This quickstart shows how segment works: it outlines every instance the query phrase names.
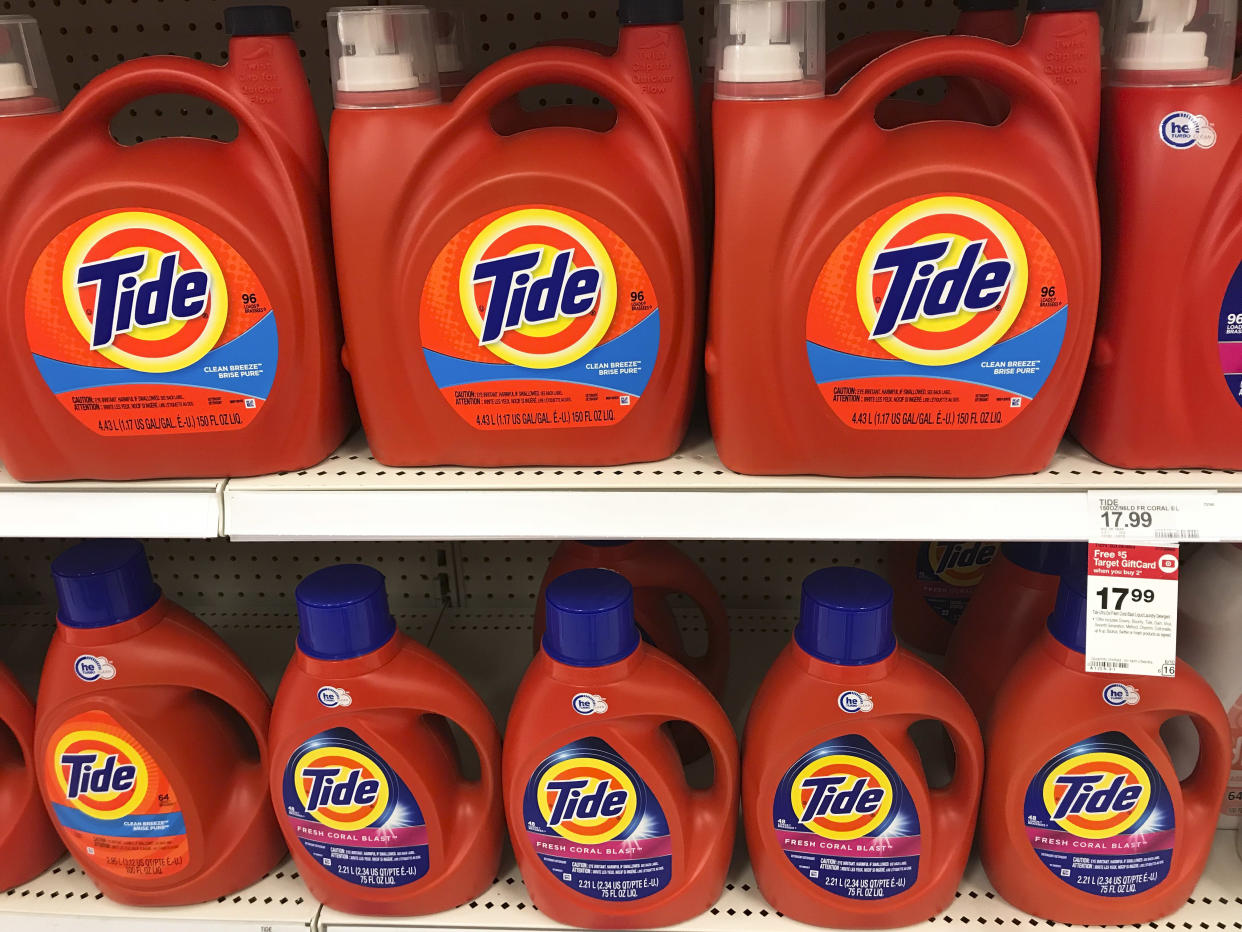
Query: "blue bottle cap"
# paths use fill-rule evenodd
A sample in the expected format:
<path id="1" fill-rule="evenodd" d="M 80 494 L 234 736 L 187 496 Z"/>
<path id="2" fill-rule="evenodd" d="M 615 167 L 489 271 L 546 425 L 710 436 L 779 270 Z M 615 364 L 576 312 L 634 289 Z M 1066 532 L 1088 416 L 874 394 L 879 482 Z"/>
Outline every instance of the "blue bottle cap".
<path id="1" fill-rule="evenodd" d="M 160 599 L 160 590 L 153 580 L 143 545 L 140 541 L 123 539 L 102 539 L 85 541 L 70 548 L 55 559 L 51 568 L 59 604 L 58 622 L 76 628 L 97 628 L 111 626 L 134 618 L 150 609 Z"/>
<path id="2" fill-rule="evenodd" d="M 1065 571 L 1082 569 L 1085 573 L 1086 559 L 1086 544 L 1081 542 L 1074 543 L 1056 542 L 1010 542 L 1002 544 L 1002 552 L 1009 561 L 1029 571 L 1046 575 L 1060 575 Z"/>
<path id="3" fill-rule="evenodd" d="M 300 650 L 311 657 L 327 660 L 344 660 L 368 654 L 386 644 L 395 635 L 396 625 L 389 610 L 384 576 L 372 567 L 358 564 L 341 564 L 318 570 L 301 581 L 295 589 L 300 625 L 297 641 Z"/>
<path id="4" fill-rule="evenodd" d="M 587 667 L 602 666 L 620 661 L 631 654 L 639 645 L 640 637 L 634 617 L 632 586 L 624 576 L 606 569 L 581 569 L 564 574 L 553 581 L 546 590 L 546 626 L 541 647 L 552 659 L 564 664 Z"/>
<path id="5" fill-rule="evenodd" d="M 896 649 L 896 641 L 892 626 L 892 589 L 884 579 L 874 573 L 854 567 L 835 567 L 817 570 L 805 579 L 802 588 L 800 619 L 795 629 L 794 638 L 797 645 L 817 659 L 838 665 L 865 665 L 881 661 Z"/>
<path id="6" fill-rule="evenodd" d="M 1047 622 L 1048 629 L 1057 640 L 1067 647 L 1080 653 L 1085 653 L 1087 604 L 1086 599 L 1086 581 L 1085 572 L 1068 573 L 1061 577 L 1054 609 Z"/>

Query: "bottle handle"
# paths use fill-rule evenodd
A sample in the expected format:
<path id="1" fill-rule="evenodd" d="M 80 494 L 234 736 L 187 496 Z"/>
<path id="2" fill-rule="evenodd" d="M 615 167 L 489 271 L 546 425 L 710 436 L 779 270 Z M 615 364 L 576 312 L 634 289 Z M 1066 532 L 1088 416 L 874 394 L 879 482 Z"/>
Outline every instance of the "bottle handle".
<path id="1" fill-rule="evenodd" d="M 860 35 L 833 49 L 827 58 L 825 74 L 826 86 L 831 93 L 865 66 L 883 54 L 908 43 L 929 36 L 924 32 L 905 30 L 888 30 Z"/>
<path id="2" fill-rule="evenodd" d="M 1220 790 L 1221 774 L 1230 771 L 1232 756 L 1232 738 L 1226 717 L 1222 714 L 1207 714 L 1207 709 L 1186 710 L 1199 737 L 1199 755 L 1193 771 L 1180 783 L 1189 824 L 1215 823 L 1219 816 L 1222 799 Z"/>
<path id="3" fill-rule="evenodd" d="M 1046 78 L 1039 76 L 1016 57 L 1014 48 L 988 39 L 963 36 L 937 36 L 917 40 L 885 53 L 862 69 L 845 84 L 837 96 L 846 107 L 847 119 L 861 119 L 864 115 L 873 123 L 876 108 L 882 100 L 901 88 L 916 81 L 939 76 L 966 77 L 993 85 L 1008 94 L 1015 104 L 1021 101 L 1039 107 L 1053 116 L 1069 139 L 1078 139 L 1079 133 L 1064 103 L 1046 83 Z M 1015 106 L 1002 126 L 1007 124 L 1019 107 Z M 887 132 L 876 125 L 876 132 Z"/>
<path id="4" fill-rule="evenodd" d="M 940 709 L 927 716 L 942 725 L 948 734 L 954 751 L 955 767 L 952 781 L 946 786 L 930 790 L 932 817 L 937 838 L 951 837 L 953 833 L 961 833 L 964 826 L 972 826 L 977 818 L 984 768 L 984 756 L 981 732 L 972 710 L 967 703 L 947 681 L 941 680 L 941 688 L 945 690 Z M 942 861 L 938 871 L 943 872 L 951 867 L 948 861 Z"/>
<path id="5" fill-rule="evenodd" d="M 731 723 L 721 707 L 702 684 L 694 680 L 694 686 L 701 696 L 702 714 L 681 718 L 697 729 L 706 740 L 714 770 L 714 778 L 710 787 L 690 790 L 691 805 L 696 813 L 694 823 L 696 832 L 718 835 L 722 829 L 721 812 L 726 820 L 736 820 L 740 780 L 740 764 L 738 743 Z M 710 846 L 705 844 L 700 846 L 705 858 Z"/>

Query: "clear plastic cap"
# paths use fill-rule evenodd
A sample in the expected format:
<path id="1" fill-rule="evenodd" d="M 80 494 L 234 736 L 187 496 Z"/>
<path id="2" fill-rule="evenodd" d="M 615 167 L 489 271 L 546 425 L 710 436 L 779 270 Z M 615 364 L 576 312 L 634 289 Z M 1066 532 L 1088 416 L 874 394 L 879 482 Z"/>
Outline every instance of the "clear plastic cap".
<path id="1" fill-rule="evenodd" d="M 716 34 L 716 97 L 736 99 L 790 99 L 823 96 L 825 73 L 825 0 L 721 0 L 718 7 Z"/>
<path id="2" fill-rule="evenodd" d="M 412 6 L 333 8 L 327 16 L 331 73 L 336 107 L 344 109 L 374 109 L 424 105 L 440 102 L 434 15 L 427 7 Z"/>
<path id="3" fill-rule="evenodd" d="M 467 45 L 465 31 L 465 13 L 459 9 L 446 10 L 441 8 L 435 12 L 435 52 L 438 72 L 443 75 L 457 73 L 467 70 Z"/>
<path id="4" fill-rule="evenodd" d="M 0 15 L 0 116 L 54 112 L 60 108 L 52 76 L 36 20 L 26 15 Z"/>
<path id="5" fill-rule="evenodd" d="M 1231 79 L 1236 32 L 1237 0 L 1111 0 L 1106 48 L 1109 81 L 1114 84 L 1161 85 L 1198 85 L 1227 83 Z"/>

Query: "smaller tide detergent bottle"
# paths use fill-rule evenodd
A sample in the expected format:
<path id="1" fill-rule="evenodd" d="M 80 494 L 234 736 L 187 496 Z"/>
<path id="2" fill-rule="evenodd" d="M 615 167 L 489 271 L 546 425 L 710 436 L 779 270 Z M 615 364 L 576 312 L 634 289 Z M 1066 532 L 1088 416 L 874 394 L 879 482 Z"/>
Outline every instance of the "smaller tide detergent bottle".
<path id="1" fill-rule="evenodd" d="M 66 849 L 49 821 L 39 790 L 36 775 L 37 759 L 34 749 L 35 710 L 24 690 L 9 670 L 0 663 L 0 812 L 5 813 L 0 828 L 0 892 L 6 891 L 32 880 L 52 865 Z"/>
<path id="2" fill-rule="evenodd" d="M 896 633 L 905 646 L 933 655 L 944 654 L 954 629 L 997 554 L 999 545 L 992 542 L 968 541 L 933 541 L 929 542 L 895 542 L 888 547 L 889 578 L 894 591 L 893 622 Z"/>
<path id="3" fill-rule="evenodd" d="M 1099 101 L 1099 26 L 1093 0 L 1034 0 L 1021 41 L 1013 45 L 962 35 L 908 41 L 865 65 L 834 94 L 824 94 L 824 0 L 729 0 L 721 3 L 714 117 L 716 204 L 712 293 L 706 362 L 709 414 L 722 461 L 742 473 L 978 477 L 1038 471 L 1049 462 L 1065 431 L 1086 363 L 1098 300 L 1099 234 L 1094 175 Z M 1002 122 L 939 119 L 884 129 L 876 113 L 893 92 L 924 79 L 946 75 L 992 86 L 1009 99 L 1009 113 Z"/>
<path id="4" fill-rule="evenodd" d="M 1086 561 L 1085 544 L 1008 542 L 1001 545 L 999 555 L 962 614 L 950 637 L 942 670 L 969 703 L 981 725 L 986 725 L 997 691 L 1028 646 L 1040 636 L 1053 609 L 1062 573 L 1085 573 Z"/>
<path id="5" fill-rule="evenodd" d="M 441 92 L 445 100 L 453 100 L 473 74 L 470 68 L 470 52 L 467 42 L 465 11 L 457 8 L 435 10 L 435 54 Z"/>
<path id="6" fill-rule="evenodd" d="M 45 661 L 37 704 L 34 741 L 42 798 L 70 853 L 105 895 L 121 903 L 140 906 L 177 906 L 214 900 L 254 884 L 280 861 L 286 851 L 268 797 L 266 758 L 270 705 L 266 694 L 233 651 L 201 621 L 163 595 L 152 579 L 143 547 L 138 541 L 96 540 L 74 546 L 53 560 L 52 571 L 59 603 L 57 626 Z"/>
<path id="7" fill-rule="evenodd" d="M 1228 713 L 1231 732 L 1231 773 L 1218 824 L 1220 829 L 1231 829 L 1242 823 L 1242 626 L 1238 623 L 1242 609 L 1242 546 L 1232 543 L 1206 544 L 1185 561 L 1180 572 L 1178 603 L 1178 656 L 1195 668 L 1213 687 Z"/>
<path id="8" fill-rule="evenodd" d="M 338 911 L 374 915 L 420 915 L 454 908 L 480 894 L 496 877 L 504 831 L 500 787 L 500 736 L 488 709 L 461 676 L 432 651 L 398 631 L 388 606 L 383 574 L 365 565 L 336 565 L 310 574 L 296 588 L 300 627 L 296 652 L 278 690 L 272 716 L 270 781 L 273 804 L 298 869 L 315 898 Z M 461 727 L 481 764 L 478 779 L 463 777 L 448 721 Z"/>
<path id="9" fill-rule="evenodd" d="M 341 340 L 331 268 L 325 151 L 287 8 L 261 6 L 228 8 L 229 62 L 225 67 L 173 56 L 144 57 L 117 65 L 87 84 L 62 113 L 57 111 L 37 32 L 29 18 L 0 17 L 0 164 L 0 213 L 6 224 L 0 279 L 0 460 L 21 480 L 106 479 L 249 475 L 301 468 L 321 461 L 345 435 L 352 413 L 339 356 Z M 173 93 L 192 96 L 234 117 L 239 131 L 234 141 L 161 137 L 123 146 L 110 133 L 111 118 L 140 98 Z"/>
<path id="10" fill-rule="evenodd" d="M 855 567 L 832 567 L 814 572 L 803 582 L 800 618 L 792 640 L 769 670 L 751 706 L 743 740 L 743 819 L 750 858 L 760 890 L 769 903 L 786 916 L 805 923 L 842 928 L 889 928 L 923 923 L 951 903 L 969 854 L 983 771 L 982 741 L 970 709 L 950 684 L 923 661 L 897 646 L 892 627 L 893 591 L 880 576 Z M 942 723 L 952 743 L 957 763 L 950 783 L 932 789 L 908 730 L 914 723 L 930 719 Z"/>
<path id="11" fill-rule="evenodd" d="M 1000 690 L 985 733 L 988 764 L 980 816 L 979 847 L 983 865 L 995 891 L 1016 908 L 1052 922 L 1088 925 L 1125 925 L 1152 922 L 1184 905 L 1206 864 L 1229 771 L 1229 730 L 1225 712 L 1208 683 L 1180 659 L 1174 677 L 1119 677 L 1114 673 L 1085 673 L 1086 601 L 1085 571 L 1063 576 L 1046 630 L 1025 653 Z M 1163 722 L 1187 715 L 1199 736 L 1199 756 L 1191 774 L 1180 782 L 1160 732 Z"/>
<path id="12" fill-rule="evenodd" d="M 1242 468 L 1242 115 L 1242 82 L 1233 79 L 1237 0 L 1114 0 L 1109 28 L 1103 99 L 1100 204 L 1105 256 L 1099 326 L 1071 431 L 1086 449 L 1104 462 L 1127 468 Z"/>
<path id="13" fill-rule="evenodd" d="M 632 929 L 670 926 L 701 914 L 720 897 L 733 849 L 738 801 L 738 750 L 732 726 L 715 699 L 686 668 L 642 641 L 635 623 L 631 587 L 622 575 L 603 569 L 581 569 L 562 576 L 548 587 L 544 644 L 520 684 L 509 715 L 503 758 L 504 805 L 516 860 L 533 903 L 553 920 L 582 929 Z M 690 787 L 673 739 L 662 725 L 679 720 L 699 730 L 711 751 L 714 779 L 708 788 Z"/>
<path id="14" fill-rule="evenodd" d="M 578 48 L 545 47 L 512 54 L 475 76 L 452 103 L 442 101 L 433 62 L 430 12 L 415 6 L 331 10 L 328 21 L 335 100 L 330 143 L 332 202 L 348 359 L 372 452 L 382 463 L 408 465 L 616 464 L 663 458 L 677 449 L 688 423 L 699 339 L 698 247 L 689 162 L 674 129 L 684 108 L 693 109 L 689 66 L 647 73 L 626 55 L 608 56 Z M 523 90 L 548 83 L 582 87 L 614 105 L 618 119 L 605 133 L 572 126 L 543 126 L 504 136 L 492 125 L 491 114 Z"/>

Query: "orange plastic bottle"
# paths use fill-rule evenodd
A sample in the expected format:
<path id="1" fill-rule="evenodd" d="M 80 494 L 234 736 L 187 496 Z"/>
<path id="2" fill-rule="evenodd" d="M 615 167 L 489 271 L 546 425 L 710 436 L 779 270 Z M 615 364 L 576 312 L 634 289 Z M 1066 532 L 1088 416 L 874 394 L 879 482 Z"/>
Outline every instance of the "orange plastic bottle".
<path id="1" fill-rule="evenodd" d="M 440 103 L 427 53 L 430 15 L 420 7 L 336 10 L 329 18 L 336 105 L 331 132 L 333 214 L 350 366 L 374 456 L 387 464 L 615 464 L 670 456 L 682 439 L 689 416 L 699 332 L 696 248 L 689 169 L 665 113 L 680 113 L 691 92 L 688 64 L 653 95 L 632 79 L 628 61 L 571 48 L 541 48 L 512 55 L 482 71 L 451 104 Z M 605 134 L 555 126 L 501 137 L 488 119 L 494 109 L 525 88 L 553 82 L 582 86 L 616 106 L 617 124 Z M 375 39 L 391 33 L 396 45 Z"/>
<path id="2" fill-rule="evenodd" d="M 533 627 L 536 651 L 542 641 L 545 625 L 547 588 L 556 579 L 576 569 L 599 568 L 611 570 L 625 576 L 633 588 L 634 615 L 641 635 L 646 641 L 690 670 L 719 699 L 724 688 L 729 666 L 729 623 L 724 603 L 710 580 L 697 563 L 672 544 L 664 541 L 644 540 L 640 541 L 565 541 L 558 546 L 541 582 Z M 704 654 L 691 656 L 668 601 L 669 596 L 687 595 L 697 606 L 707 630 L 707 646 Z"/>
<path id="3" fill-rule="evenodd" d="M 972 541 L 934 541 L 930 542 L 894 542 L 888 549 L 888 561 L 891 571 L 890 579 L 894 592 L 893 618 L 896 633 L 906 646 L 934 655 L 944 654 L 955 627 L 989 570 L 998 551 L 996 543 Z"/>
<path id="4" fill-rule="evenodd" d="M 25 883 L 49 868 L 64 853 L 64 846 L 49 821 L 37 785 L 34 746 L 34 708 L 20 684 L 4 666 L 0 664 L 0 811 L 5 815 L 0 827 L 0 891 L 6 891 Z"/>
<path id="5" fill-rule="evenodd" d="M 923 38 L 886 52 L 856 73 L 835 95 L 825 96 L 822 71 L 823 0 L 730 0 L 722 3 L 715 111 L 716 229 L 707 365 L 709 410 L 720 457 L 734 471 L 759 474 L 986 476 L 1037 471 L 1047 464 L 1063 436 L 1087 360 L 1099 289 L 1099 227 L 1093 186 L 1099 100 L 1098 17 L 1090 0 L 1071 11 L 1037 0 L 1017 45 L 961 36 Z M 876 123 L 877 106 L 905 84 L 946 74 L 993 85 L 1010 98 L 1010 115 L 999 125 L 937 120 L 885 130 Z"/>
<path id="6" fill-rule="evenodd" d="M 238 658 L 205 624 L 163 596 L 153 580 L 140 542 L 99 540 L 79 544 L 59 556 L 51 565 L 59 601 L 58 624 L 46 658 L 37 703 L 34 744 L 42 796 L 67 848 L 103 893 L 118 902 L 143 906 L 172 906 L 203 902 L 229 895 L 259 880 L 280 861 L 286 851 L 269 801 L 266 776 L 267 736 L 270 707 L 266 694 Z"/>
<path id="7" fill-rule="evenodd" d="M 986 732 L 988 763 L 980 819 L 979 844 L 983 865 L 996 891 L 1015 907 L 1053 922 L 1115 926 L 1151 922 L 1184 906 L 1207 861 L 1230 768 L 1230 731 L 1225 711 L 1212 689 L 1194 670 L 1178 660 L 1175 677 L 1130 677 L 1084 672 L 1087 606 L 1083 573 L 1063 577 L 1046 630 L 1023 656 L 999 692 Z M 1159 728 L 1167 719 L 1188 715 L 1199 736 L 1199 759 L 1190 776 L 1179 782 Z"/>
<path id="8" fill-rule="evenodd" d="M 983 772 L 983 750 L 978 727 L 961 695 L 927 664 L 897 646 L 892 627 L 893 592 L 876 574 L 850 566 L 817 570 L 803 582 L 800 620 L 791 641 L 769 670 L 750 708 L 743 743 L 743 819 L 752 867 L 764 898 L 785 916 L 806 923 L 843 928 L 889 928 L 924 922 L 951 903 L 968 858 Z M 908 728 L 926 718 L 943 723 L 955 751 L 956 769 L 949 785 L 931 789 Z"/>
<path id="9" fill-rule="evenodd" d="M 500 786 L 500 737 L 489 711 L 468 684 L 437 655 L 398 631 L 388 608 L 383 575 L 368 566 L 336 565 L 307 576 L 296 589 L 300 624 L 298 647 L 278 691 L 272 714 L 270 773 L 271 798 L 299 872 L 316 899 L 338 911 L 374 915 L 420 915 L 453 908 L 485 891 L 497 874 L 503 833 Z M 463 778 L 447 720 L 459 725 L 473 746 L 481 766 L 478 780 Z"/>
<path id="10" fill-rule="evenodd" d="M 583 929 L 627 929 L 669 926 L 689 919 L 709 908 L 721 894 L 733 848 L 738 797 L 737 743 L 731 725 L 716 700 L 685 668 L 641 640 L 634 619 L 631 588 L 625 578 L 608 570 L 583 568 L 555 580 L 547 590 L 547 626 L 541 650 L 525 674 L 510 710 L 503 757 L 503 779 L 506 815 L 517 862 L 535 906 L 558 922 Z M 674 743 L 662 724 L 682 720 L 700 731 L 710 748 L 715 778 L 708 789 L 690 788 Z"/>
<path id="11" fill-rule="evenodd" d="M 352 415 L 342 367 L 327 218 L 325 152 L 287 8 L 251 7 L 227 10 L 231 62 L 222 68 L 167 55 L 138 59 L 114 67 L 85 86 L 63 113 L 56 113 L 35 58 L 16 64 L 33 79 L 0 99 L 0 210 L 8 230 L 0 263 L 0 458 L 15 477 L 25 480 L 249 475 L 301 468 L 321 461 L 343 439 Z M 108 132 L 111 117 L 140 97 L 173 93 L 192 95 L 234 116 L 240 129 L 234 142 L 176 137 L 120 146 Z"/>
<path id="12" fill-rule="evenodd" d="M 953 630 L 946 652 L 942 671 L 967 700 L 981 725 L 986 725 L 998 690 L 1029 645 L 1040 636 L 1054 607 L 1062 572 L 1085 572 L 1085 544 L 1047 543 L 1005 543 Z"/>

